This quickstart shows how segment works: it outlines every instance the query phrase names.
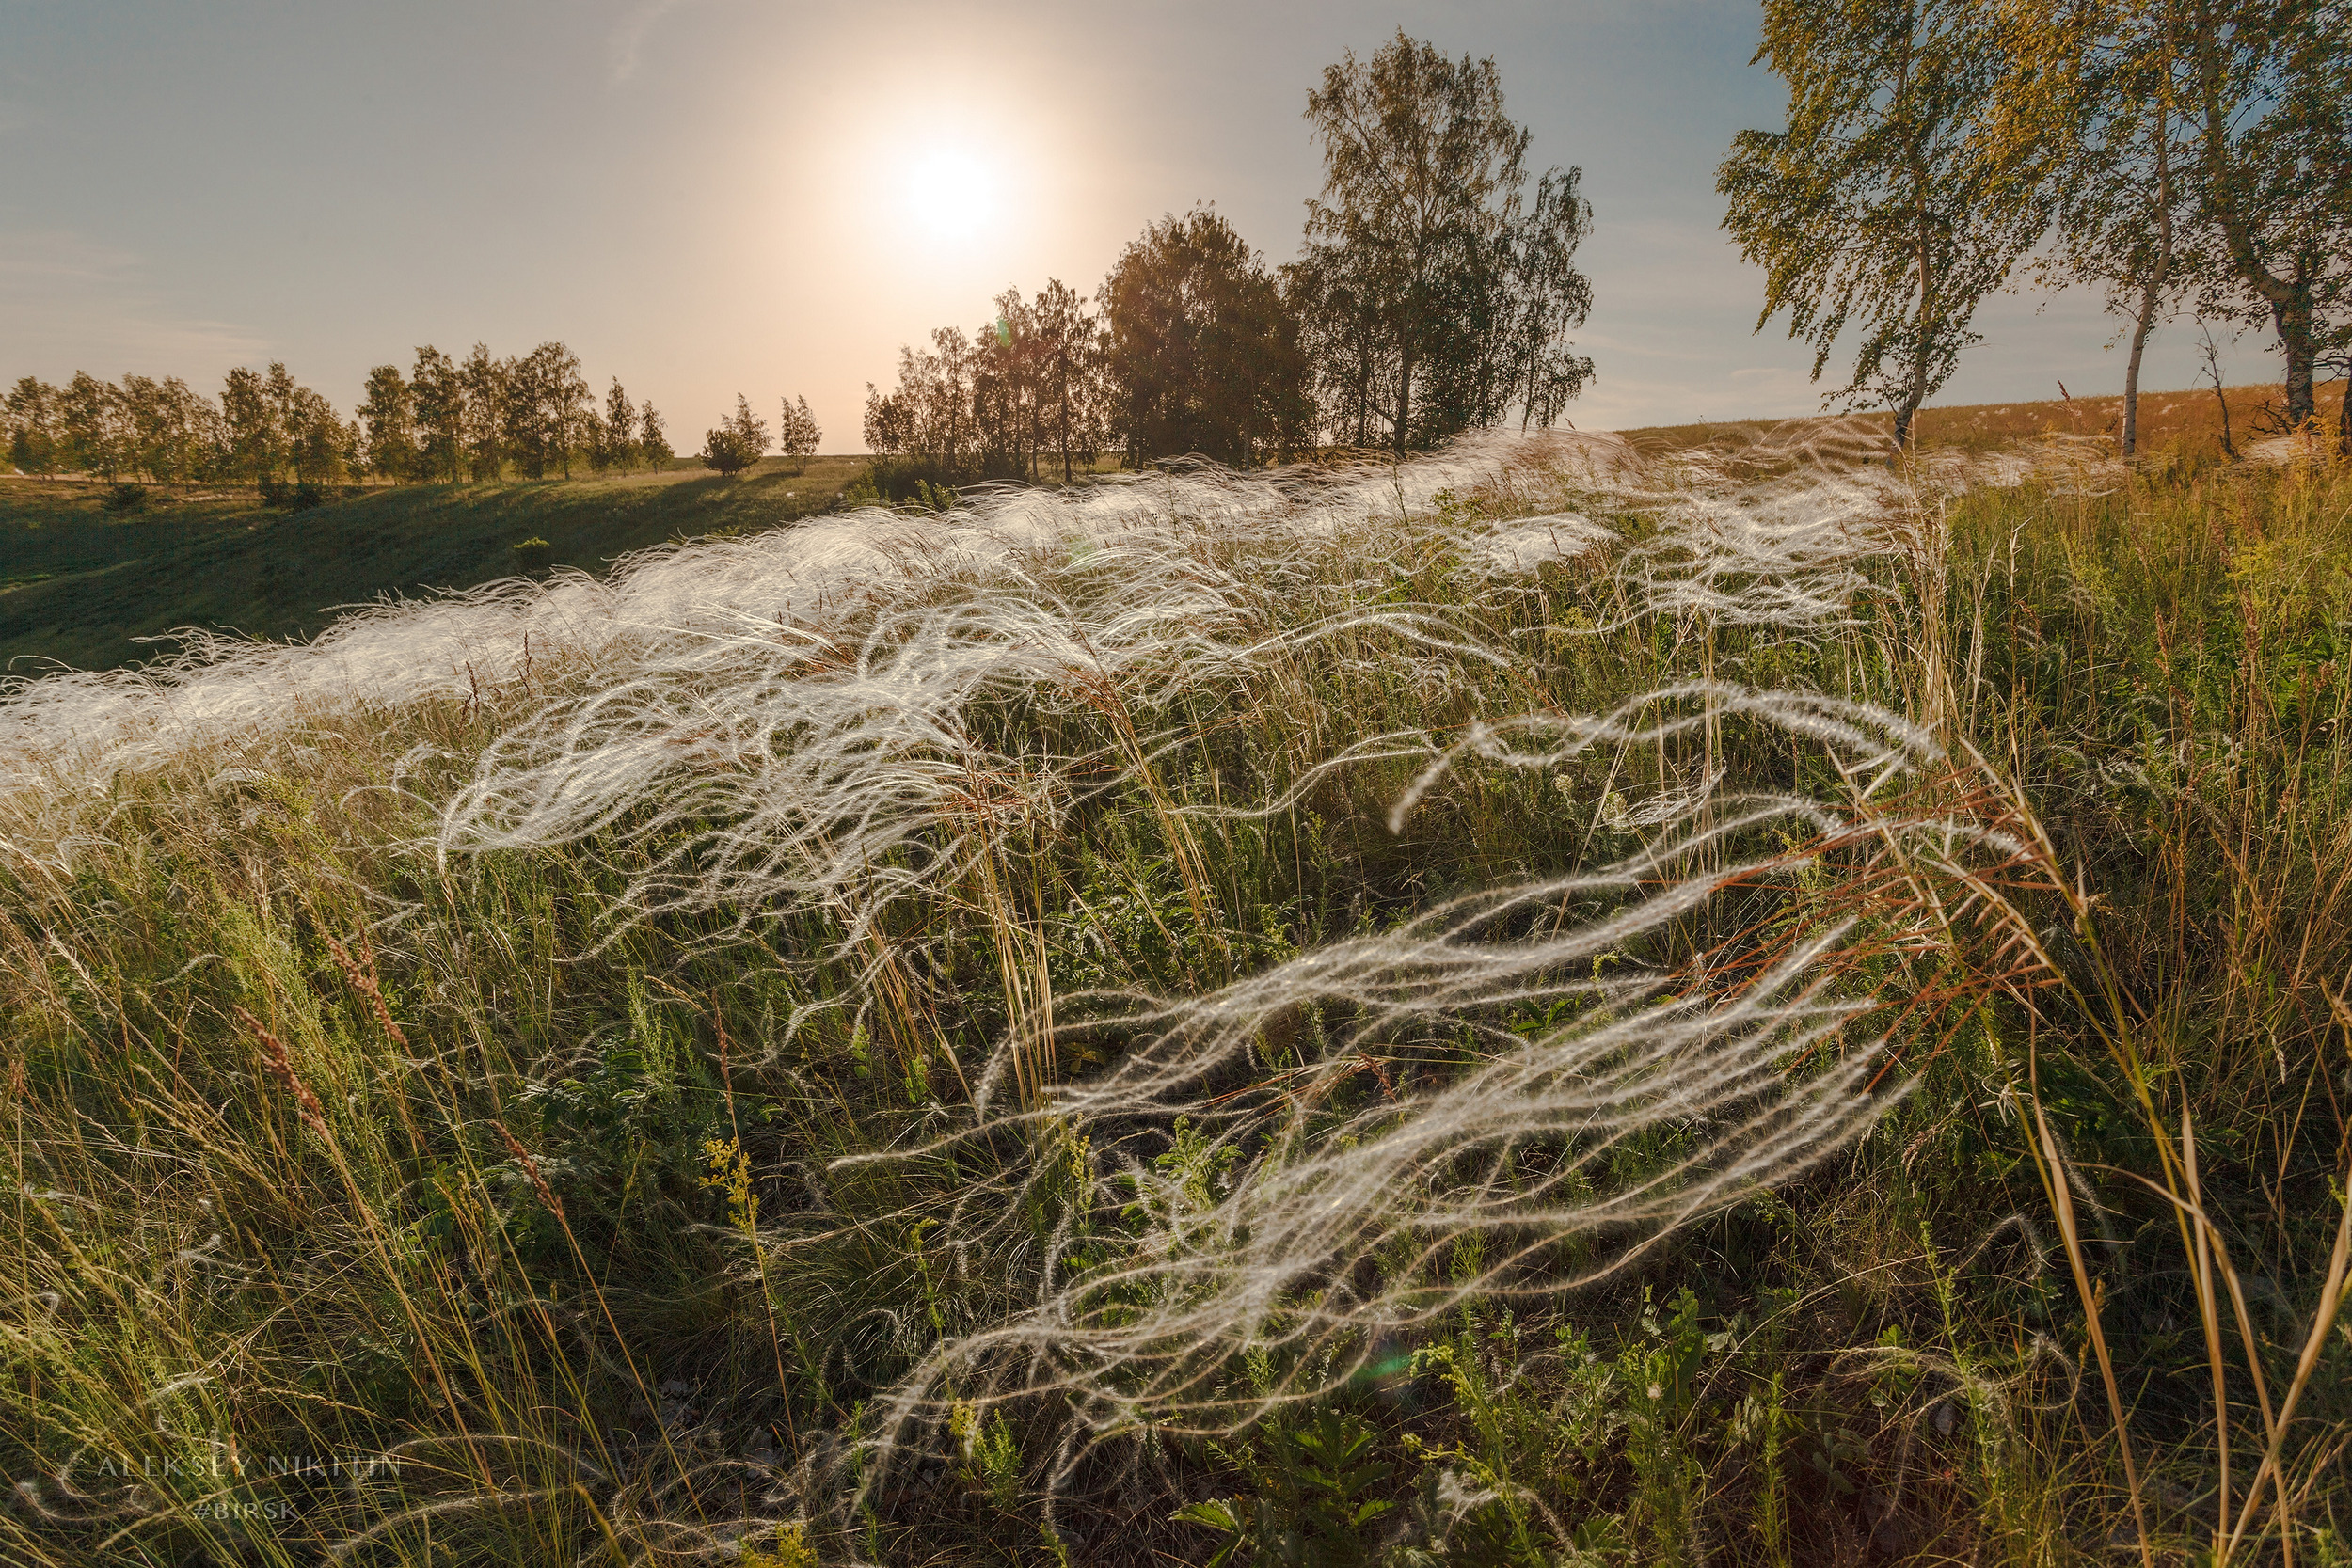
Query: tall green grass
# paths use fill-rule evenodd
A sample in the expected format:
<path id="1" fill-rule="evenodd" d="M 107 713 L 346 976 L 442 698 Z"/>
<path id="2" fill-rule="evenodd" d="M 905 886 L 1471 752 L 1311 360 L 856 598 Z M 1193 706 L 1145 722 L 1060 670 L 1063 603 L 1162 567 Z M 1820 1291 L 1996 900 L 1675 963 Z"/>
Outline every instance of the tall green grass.
<path id="1" fill-rule="evenodd" d="M 2342 1274 L 2352 833 L 2344 693 L 2352 623 L 2352 472 L 2181 463 L 2090 481 L 1887 495 L 1882 547 L 1772 574 L 1693 571 L 1673 542 L 1673 494 L 1520 467 L 1269 555 L 1201 518 L 1195 578 L 1231 575 L 1231 667 L 960 689 L 950 756 L 996 758 L 838 881 L 741 879 L 719 900 L 657 895 L 740 824 L 722 746 L 673 765 L 711 790 L 626 798 L 561 833 L 453 841 L 444 807 L 621 688 L 611 653 L 555 653 L 467 690 L 231 739 L 0 806 L 0 1060 L 8 1160 L 0 1559 L 29 1563 L 783 1561 L 1738 1562 L 2340 1559 L 2347 1336 L 2328 1323 Z M 1464 1230 L 1368 1255 L 1273 1305 L 1275 1329 L 1359 1293 L 1422 1306 L 1384 1331 L 1356 1317 L 1297 1356 L 1279 1331 L 1202 1342 L 1183 1400 L 1072 1423 L 1126 1386 L 939 1357 L 1126 1269 L 1136 1293 L 1077 1299 L 1098 1327 L 1145 1320 L 1186 1279 L 1133 1273 L 1136 1250 L 1233 1200 L 1278 1144 L 1294 1164 L 1347 1152 L 1529 1043 L 1627 1016 L 1645 997 L 1713 998 L 1831 927 L 1852 933 L 1820 982 L 1851 1022 L 1773 1064 L 1795 1085 L 1848 1058 L 1875 1097 L 1867 1133 L 1627 1250 L 1611 1232 Z M 1773 863 L 1455 1028 L 1382 1031 L 1340 999 L 1254 1015 L 1185 1117 L 1071 1110 L 1155 1040 L 1136 1008 L 1195 1006 L 1357 942 L 1381 953 L 1450 899 L 1584 873 L 1658 850 L 1648 886 Z M 1681 1168 L 1724 1122 L 1719 1109 L 1600 1142 L 1563 1126 L 1424 1177 L 1604 1205 Z M 1707 699 L 1637 708 L 1627 732 L 1566 752 L 1552 726 L 1686 682 L 1870 704 L 1940 741 L 1944 759 L 1880 783 L 1845 753 Z M 1511 517 L 1574 506 L 1613 540 L 1499 572 L 1476 546 Z M 1144 595 L 1064 547 L 1024 569 L 1086 626 Z M 1643 889 L 1579 889 L 1480 941 L 1523 942 L 1640 910 Z M 1698 786 L 1817 800 L 1853 832 L 1714 817 Z M 859 679 L 890 639 L 763 672 L 802 693 Z M 723 659 L 659 693 L 671 735 L 745 668 Z M 1750 452 L 1693 458 L 1719 497 L 1767 483 Z M 1836 582 L 1836 614 L 1774 613 L 1772 589 Z M 808 695 L 764 756 L 835 725 Z M 1017 1116 L 973 1131 L 992 1064 Z M 893 1400 L 930 1367 L 920 1418 L 893 1427 Z"/>

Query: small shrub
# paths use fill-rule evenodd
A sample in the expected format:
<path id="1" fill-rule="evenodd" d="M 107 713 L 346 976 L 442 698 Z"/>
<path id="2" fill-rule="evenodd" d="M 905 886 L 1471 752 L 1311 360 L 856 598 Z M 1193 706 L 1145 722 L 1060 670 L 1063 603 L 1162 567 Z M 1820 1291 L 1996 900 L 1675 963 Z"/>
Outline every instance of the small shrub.
<path id="1" fill-rule="evenodd" d="M 261 480 L 257 486 L 261 500 L 265 506 L 284 508 L 294 511 L 304 511 L 315 508 L 328 499 L 328 487 L 317 482 L 307 480 L 289 485 L 281 477 L 270 476 Z"/>
<path id="2" fill-rule="evenodd" d="M 102 503 L 106 511 L 121 513 L 138 512 L 144 509 L 148 500 L 148 491 L 146 486 L 131 482 L 123 482 L 111 485 Z"/>
<path id="3" fill-rule="evenodd" d="M 984 1420 L 974 1406 L 959 1401 L 951 1411 L 949 1430 L 960 1449 L 961 1477 L 968 1487 L 986 1496 L 997 1509 L 1010 1512 L 1019 1503 L 1022 1457 L 1018 1441 L 1001 1412 Z"/>
<path id="4" fill-rule="evenodd" d="M 982 473 L 966 473 L 925 457 L 874 458 L 864 482 L 882 504 L 912 507 L 925 511 L 945 512 L 959 503 L 958 485 L 979 478 L 997 477 Z"/>
<path id="5" fill-rule="evenodd" d="M 552 564 L 552 546 L 544 538 L 534 536 L 519 542 L 511 546 L 517 571 L 529 574 L 546 570 Z"/>
<path id="6" fill-rule="evenodd" d="M 715 470 L 723 477 L 731 477 L 754 465 L 758 458 L 733 430 L 723 427 L 708 432 L 700 458 L 706 467 Z"/>
<path id="7" fill-rule="evenodd" d="M 1393 1472 L 1395 1466 L 1377 1458 L 1378 1433 L 1355 1414 L 1326 1408 L 1294 1426 L 1278 1420 L 1264 1428 L 1270 1458 L 1260 1462 L 1253 1449 L 1244 1449 L 1255 1494 L 1190 1504 L 1173 1514 L 1174 1521 L 1196 1525 L 1229 1539 L 1210 1560 L 1213 1565 L 1227 1563 L 1245 1549 L 1253 1560 L 1301 1564 L 1305 1568 L 1354 1568 L 1372 1560 L 1371 1528 L 1396 1506 L 1394 1500 L 1372 1495 Z"/>

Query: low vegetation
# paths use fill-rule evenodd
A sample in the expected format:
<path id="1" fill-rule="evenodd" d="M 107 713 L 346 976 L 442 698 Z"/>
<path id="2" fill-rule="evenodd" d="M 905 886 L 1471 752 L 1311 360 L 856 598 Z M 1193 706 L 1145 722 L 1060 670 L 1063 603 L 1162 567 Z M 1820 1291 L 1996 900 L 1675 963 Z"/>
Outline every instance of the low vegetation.
<path id="1" fill-rule="evenodd" d="M 8 1160 L 0 1556 L 23 1563 L 826 1561 L 1401 1563 L 2337 1560 L 2348 1514 L 2344 1070 L 2352 886 L 2352 472 L 2312 454 L 2238 466 L 2185 447 L 2132 471 L 2074 440 L 1886 465 L 1862 424 L 1713 435 L 1671 453 L 1573 436 L 1481 440 L 1404 467 L 1252 477 L 1210 469 L 1002 497 L 934 516 L 869 512 L 662 553 L 593 592 L 566 583 L 347 621 L 312 650 L 247 650 L 167 673 L 61 677 L 13 693 L 0 818 L 0 1045 Z"/>
<path id="2" fill-rule="evenodd" d="M 603 574 L 618 557 L 690 536 L 772 527 L 827 509 L 866 469 L 859 458 L 769 459 L 735 480 L 685 467 L 613 479 L 288 491 L 275 506 L 251 490 L 96 484 L 0 478 L 0 679 L 36 674 L 49 662 L 94 670 L 151 660 L 172 651 L 158 640 L 186 628 L 275 639 L 315 635 L 344 607 L 474 587 L 516 572 L 559 566 Z M 547 546 L 525 562 L 514 546 L 534 538 Z"/>
<path id="3" fill-rule="evenodd" d="M 795 452 L 757 461 L 735 482 L 680 464 L 623 479 L 361 489 L 288 486 L 274 504 L 240 489 L 0 480 L 0 671 L 22 678 L 53 664 L 95 670 L 151 660 L 171 651 L 161 639 L 186 628 L 273 639 L 316 635 L 343 606 L 478 586 L 516 571 L 563 566 L 601 574 L 624 555 L 680 538 L 783 526 L 840 506 L 883 503 L 941 512 L 958 504 L 958 488 L 932 470 L 885 454 L 871 460 Z M 1929 408 L 1918 419 L 1927 450 L 1983 452 L 2052 435 L 2113 437 L 2121 419 L 2116 398 Z M 2151 394 L 2142 417 L 2150 438 L 2181 462 L 2225 457 L 2220 400 L 2209 389 Z M 2229 388 L 2231 451 L 2276 442 L 2277 388 Z M 1632 431 L 1627 437 L 1644 450 L 1664 450 L 1772 427 L 1752 422 Z M 1098 481 L 1112 459 L 1088 451 L 1068 472 L 1075 480 Z M 2321 388 L 2321 409 L 2331 414 L 2340 386 Z M 1058 459 L 1043 467 L 1048 482 L 1065 478 Z M 808 444 L 805 424 L 789 433 L 796 447 Z M 517 553 L 532 539 L 547 547 Z"/>

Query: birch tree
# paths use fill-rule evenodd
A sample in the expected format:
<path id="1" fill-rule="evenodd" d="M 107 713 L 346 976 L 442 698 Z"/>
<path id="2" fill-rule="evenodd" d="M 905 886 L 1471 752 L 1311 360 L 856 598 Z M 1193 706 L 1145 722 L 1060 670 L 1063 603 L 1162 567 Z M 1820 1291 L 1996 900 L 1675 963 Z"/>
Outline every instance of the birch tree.
<path id="1" fill-rule="evenodd" d="M 111 481 L 128 466 L 130 441 L 120 395 L 112 385 L 79 371 L 64 388 L 59 403 L 59 425 L 68 457 L 68 467 Z"/>
<path id="2" fill-rule="evenodd" d="M 1550 170 L 1539 183 L 1534 210 L 1523 207 L 1530 134 L 1504 114 L 1500 73 L 1493 60 L 1454 59 L 1401 32 L 1367 62 L 1347 54 L 1310 93 L 1307 118 L 1325 158 L 1325 192 L 1309 205 L 1305 254 L 1286 276 L 1289 294 L 1303 312 L 1328 429 L 1353 429 L 1360 445 L 1377 422 L 1397 452 L 1500 419 L 1516 401 L 1529 422 L 1549 423 L 1593 372 L 1565 339 L 1590 309 L 1590 285 L 1571 261 L 1592 221 L 1580 193 L 1580 170 Z"/>
<path id="3" fill-rule="evenodd" d="M 461 478 L 466 446 L 465 385 L 457 363 L 437 346 L 425 345 L 417 347 L 409 382 L 421 474 L 425 479 L 445 479 L 453 484 Z"/>
<path id="4" fill-rule="evenodd" d="M 2248 325 L 2266 324 L 2275 331 L 2282 359 L 2286 423 L 2299 427 L 2315 417 L 2315 372 L 2352 349 L 2352 0 L 2179 0 L 2185 40 L 2200 214 L 2215 230 L 2215 260 L 2199 276 L 2200 309 Z M 2338 442 L 2352 452 L 2352 413 L 2341 416 Z"/>
<path id="5" fill-rule="evenodd" d="M 261 376 L 248 367 L 239 367 L 227 372 L 220 402 L 229 439 L 228 470 L 232 477 L 259 483 L 272 480 L 278 441 L 273 407 Z"/>
<path id="6" fill-rule="evenodd" d="M 364 433 L 365 464 L 370 470 L 397 482 L 415 477 L 418 469 L 413 390 L 397 365 L 386 364 L 372 369 L 365 384 L 365 398 L 355 411 Z"/>
<path id="7" fill-rule="evenodd" d="M 995 318 L 976 336 L 974 406 L 984 470 L 1005 472 L 1035 483 L 1042 423 L 1040 396 L 1042 348 L 1033 309 L 1016 287 L 994 298 Z"/>
<path id="8" fill-rule="evenodd" d="M 1511 259 L 1514 309 L 1510 317 L 1507 359 L 1513 373 L 1511 394 L 1521 409 L 1521 429 L 1551 426 L 1594 373 L 1593 360 L 1576 353 L 1568 335 L 1586 322 L 1593 298 L 1588 279 L 1574 265 L 1574 253 L 1592 229 L 1592 208 L 1581 196 L 1581 168 L 1549 169 L 1538 182 L 1534 201 L 1514 237 Z"/>
<path id="9" fill-rule="evenodd" d="M 794 399 L 780 399 L 780 416 L 777 437 L 778 451 L 794 465 L 796 472 L 817 454 L 822 436 L 821 429 L 803 395 Z"/>
<path id="10" fill-rule="evenodd" d="M 1969 325 L 1983 297 L 2000 285 L 2045 227 L 2036 149 L 2003 147 L 1986 133 L 2005 52 L 1990 8 L 1966 0 L 1765 0 L 1763 42 L 1756 55 L 1789 85 L 1787 130 L 1740 132 L 1717 181 L 1729 204 L 1724 223 L 1747 260 L 1766 268 L 1766 297 L 1756 329 L 1786 310 L 1791 336 L 1815 347 L 1812 375 L 1818 382 L 1849 327 L 1860 333 L 1851 377 L 1829 402 L 1892 406 L 1898 445 L 1908 445 L 1918 407 L 1948 380 L 1963 349 L 1978 339 Z"/>
<path id="11" fill-rule="evenodd" d="M 2138 389 L 2146 345 L 2159 322 L 2175 312 L 2210 258 L 2209 231 L 2197 215 L 2193 122 L 2185 113 L 2185 20 L 2177 0 L 2003 0 L 2010 55 L 1996 99 L 1996 138 L 2010 148 L 2039 147 L 2047 166 L 2055 221 L 2051 242 L 2035 260 L 2035 272 L 2055 288 L 2078 283 L 2100 290 L 2109 312 L 2123 319 L 2129 345 L 2124 372 L 2121 448 L 2126 457 L 2137 451 Z"/>
<path id="12" fill-rule="evenodd" d="M 60 397 L 56 388 L 29 375 L 19 378 L 5 399 L 11 466 L 24 474 L 46 475 L 56 470 L 60 439 L 56 420 Z"/>
<path id="13" fill-rule="evenodd" d="M 657 471 L 667 470 L 675 457 L 668 439 L 662 417 L 649 400 L 639 404 L 639 422 L 638 451 L 647 467 Z"/>
<path id="14" fill-rule="evenodd" d="M 626 472 L 633 468 L 636 456 L 636 411 L 618 378 L 614 376 L 611 383 L 601 421 L 597 427 L 593 449 L 594 465 L 599 469 L 616 467 Z"/>
<path id="15" fill-rule="evenodd" d="M 1076 291 L 1054 277 L 1033 299 L 1031 312 L 1038 348 L 1038 399 L 1043 428 L 1041 444 L 1054 452 L 1060 462 L 1064 483 L 1071 483 L 1080 462 L 1091 468 L 1101 446 L 1102 401 L 1103 329 Z"/>
<path id="16" fill-rule="evenodd" d="M 463 395 L 461 420 L 464 433 L 463 444 L 469 477 L 478 482 L 501 479 L 506 455 L 507 366 L 491 356 L 486 344 L 477 341 L 457 370 Z"/>
<path id="17" fill-rule="evenodd" d="M 1282 267 L 1283 297 L 1300 326 L 1302 351 L 1310 364 L 1319 427 L 1331 441 L 1359 448 L 1370 447 L 1391 404 L 1386 392 L 1397 385 L 1397 344 L 1382 320 L 1383 287 L 1374 257 L 1340 243 L 1308 238 L 1298 260 Z"/>

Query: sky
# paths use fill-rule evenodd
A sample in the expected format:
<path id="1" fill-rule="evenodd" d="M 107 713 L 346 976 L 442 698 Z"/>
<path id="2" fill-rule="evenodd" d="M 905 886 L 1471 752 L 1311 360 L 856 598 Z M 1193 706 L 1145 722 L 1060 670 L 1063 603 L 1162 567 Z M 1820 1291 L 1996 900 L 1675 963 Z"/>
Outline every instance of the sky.
<path id="1" fill-rule="evenodd" d="M 548 338 L 569 343 L 600 393 L 613 375 L 661 408 L 680 451 L 747 395 L 771 420 L 778 395 L 806 396 L 833 451 L 857 451 L 866 383 L 893 381 L 898 345 L 993 319 L 993 297 L 1057 277 L 1090 294 L 1127 242 L 1160 215 L 1212 202 L 1272 264 L 1293 258 L 1322 166 L 1302 117 L 1307 90 L 1345 50 L 1367 57 L 1398 31 L 1499 64 L 1508 113 L 1533 132 L 1532 166 L 1581 166 L 1597 227 L 1579 256 L 1596 302 L 1578 341 L 1598 372 L 1568 418 L 1584 430 L 1816 412 L 1810 352 L 1775 321 L 1756 331 L 1763 280 L 1723 234 L 1713 173 L 1740 129 L 1779 127 L 1786 95 L 1755 54 L 1756 0 L 1545 0 L 1397 6 L 1342 0 L 994 0 L 990 4 L 708 0 L 0 0 L 0 378 L 179 374 L 210 392 L 231 366 L 278 360 L 348 413 L 371 365 L 409 362 L 417 344 L 518 355 Z M 2123 351 L 2096 296 L 2043 293 L 2029 282 L 1979 310 L 1982 338 L 1937 402 L 1997 402 L 2120 390 Z M 2196 329 L 2177 325 L 2153 341 L 2143 386 L 2185 388 L 2198 374 Z M 2232 381 L 2269 379 L 2277 363 L 2252 335 L 2229 351 Z"/>

